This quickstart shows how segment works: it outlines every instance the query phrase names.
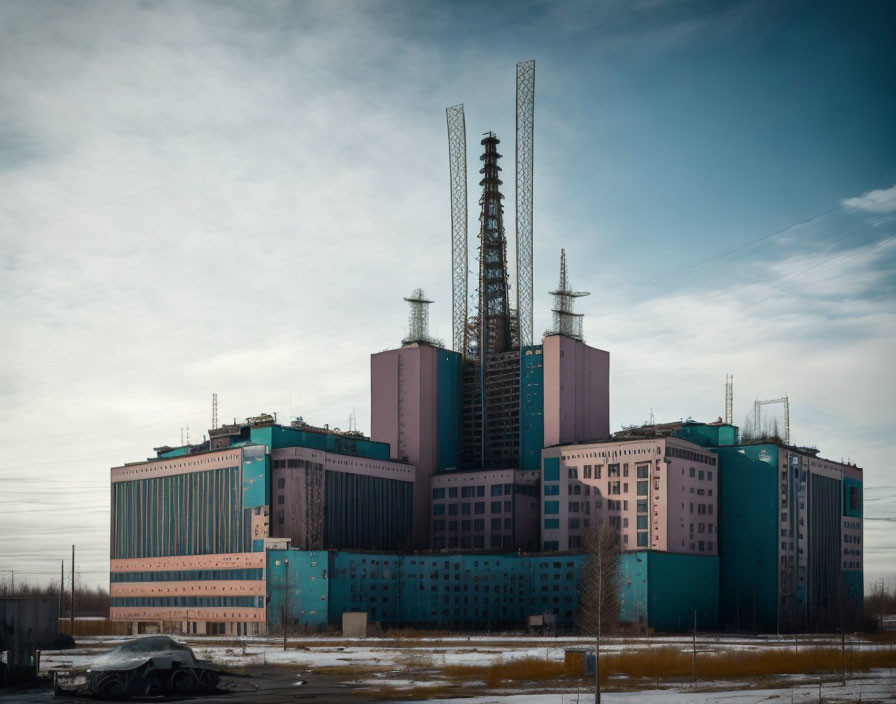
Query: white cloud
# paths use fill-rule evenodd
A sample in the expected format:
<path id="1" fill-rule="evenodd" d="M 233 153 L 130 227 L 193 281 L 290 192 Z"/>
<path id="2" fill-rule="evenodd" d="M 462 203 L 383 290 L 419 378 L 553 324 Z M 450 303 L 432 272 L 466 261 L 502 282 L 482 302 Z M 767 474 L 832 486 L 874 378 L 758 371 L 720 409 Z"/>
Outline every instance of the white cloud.
<path id="1" fill-rule="evenodd" d="M 878 189 L 867 192 L 857 197 L 848 198 L 841 201 L 841 205 L 849 209 L 873 213 L 878 214 L 896 211 L 896 185 L 886 189 Z"/>

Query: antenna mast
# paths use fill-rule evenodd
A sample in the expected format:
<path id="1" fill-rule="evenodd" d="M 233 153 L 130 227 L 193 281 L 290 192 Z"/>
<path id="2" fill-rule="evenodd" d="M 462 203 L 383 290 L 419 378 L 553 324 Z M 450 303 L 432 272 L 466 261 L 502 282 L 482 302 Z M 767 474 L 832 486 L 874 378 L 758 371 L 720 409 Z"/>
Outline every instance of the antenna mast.
<path id="1" fill-rule="evenodd" d="M 517 312 L 520 347 L 531 346 L 533 342 L 533 174 L 535 60 L 517 63 L 516 84 L 516 234 Z"/>
<path id="2" fill-rule="evenodd" d="M 218 397 L 217 393 L 213 393 L 212 398 L 212 429 L 218 429 Z"/>
<path id="3" fill-rule="evenodd" d="M 467 297 L 468 263 L 467 245 L 468 235 L 466 140 L 464 106 L 460 104 L 446 109 L 446 115 L 448 132 L 451 205 L 452 257 L 452 344 L 455 351 L 465 356 L 467 347 Z"/>
<path id="4" fill-rule="evenodd" d="M 760 423 L 761 421 L 761 406 L 770 404 L 782 403 L 784 407 L 784 435 L 783 439 L 785 444 L 791 444 L 790 431 L 790 416 L 789 397 L 785 394 L 783 397 L 769 400 L 756 400 L 754 403 L 754 432 L 760 436 L 762 435 Z"/>
<path id="5" fill-rule="evenodd" d="M 578 340 L 583 340 L 583 314 L 574 312 L 574 303 L 576 298 L 587 296 L 590 293 L 571 290 L 568 278 L 565 249 L 561 249 L 561 256 L 560 279 L 558 289 L 550 293 L 554 296 L 553 319 L 554 323 L 553 330 L 547 331 L 547 335 L 560 334 Z"/>
<path id="6" fill-rule="evenodd" d="M 725 411 L 724 420 L 726 424 L 733 424 L 733 375 L 726 375 L 725 396 Z"/>

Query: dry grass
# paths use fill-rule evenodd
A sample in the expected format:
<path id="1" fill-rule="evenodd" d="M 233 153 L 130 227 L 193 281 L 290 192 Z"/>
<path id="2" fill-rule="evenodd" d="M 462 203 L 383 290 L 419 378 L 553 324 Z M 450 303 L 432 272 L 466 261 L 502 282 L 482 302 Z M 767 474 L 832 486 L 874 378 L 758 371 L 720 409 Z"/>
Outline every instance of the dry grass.
<path id="1" fill-rule="evenodd" d="M 111 621 L 107 619 L 89 620 L 75 619 L 75 636 L 95 636 L 118 635 L 127 635 L 128 623 L 123 621 Z M 71 625 L 69 619 L 59 619 L 59 630 L 60 634 L 69 634 Z"/>
<path id="2" fill-rule="evenodd" d="M 442 671 L 446 676 L 459 680 L 483 680 L 489 688 L 498 687 L 507 682 L 534 681 L 552 680 L 577 675 L 567 670 L 565 663 L 534 658 L 525 658 L 497 662 L 485 665 L 449 665 L 444 667 Z"/>

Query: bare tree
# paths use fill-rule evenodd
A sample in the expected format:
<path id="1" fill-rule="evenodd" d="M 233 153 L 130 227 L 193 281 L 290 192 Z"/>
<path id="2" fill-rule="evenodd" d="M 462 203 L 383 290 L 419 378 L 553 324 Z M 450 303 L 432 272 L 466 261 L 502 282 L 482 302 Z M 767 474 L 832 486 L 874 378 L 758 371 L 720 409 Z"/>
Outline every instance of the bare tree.
<path id="1" fill-rule="evenodd" d="M 758 430 L 753 428 L 753 422 L 749 416 L 746 416 L 744 422 L 743 426 L 741 430 L 741 440 L 753 440 L 758 433 Z"/>
<path id="2" fill-rule="evenodd" d="M 595 640 L 595 703 L 600 704 L 600 689 L 599 666 L 600 644 L 602 635 L 613 632 L 618 625 L 620 604 L 619 587 L 620 559 L 616 531 L 601 524 L 585 535 L 584 542 L 587 557 L 580 574 L 580 592 L 576 623 L 580 632 L 593 636 Z"/>

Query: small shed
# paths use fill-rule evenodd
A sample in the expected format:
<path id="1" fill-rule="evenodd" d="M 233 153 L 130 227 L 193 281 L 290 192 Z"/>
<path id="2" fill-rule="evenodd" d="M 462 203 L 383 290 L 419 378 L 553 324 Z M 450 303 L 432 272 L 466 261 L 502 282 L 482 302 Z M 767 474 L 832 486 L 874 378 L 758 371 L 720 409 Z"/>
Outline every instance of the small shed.
<path id="1" fill-rule="evenodd" d="M 36 650 L 52 647 L 59 637 L 58 624 L 58 597 L 0 597 L 0 652 L 6 652 L 6 662 L 10 671 L 31 664 Z"/>

